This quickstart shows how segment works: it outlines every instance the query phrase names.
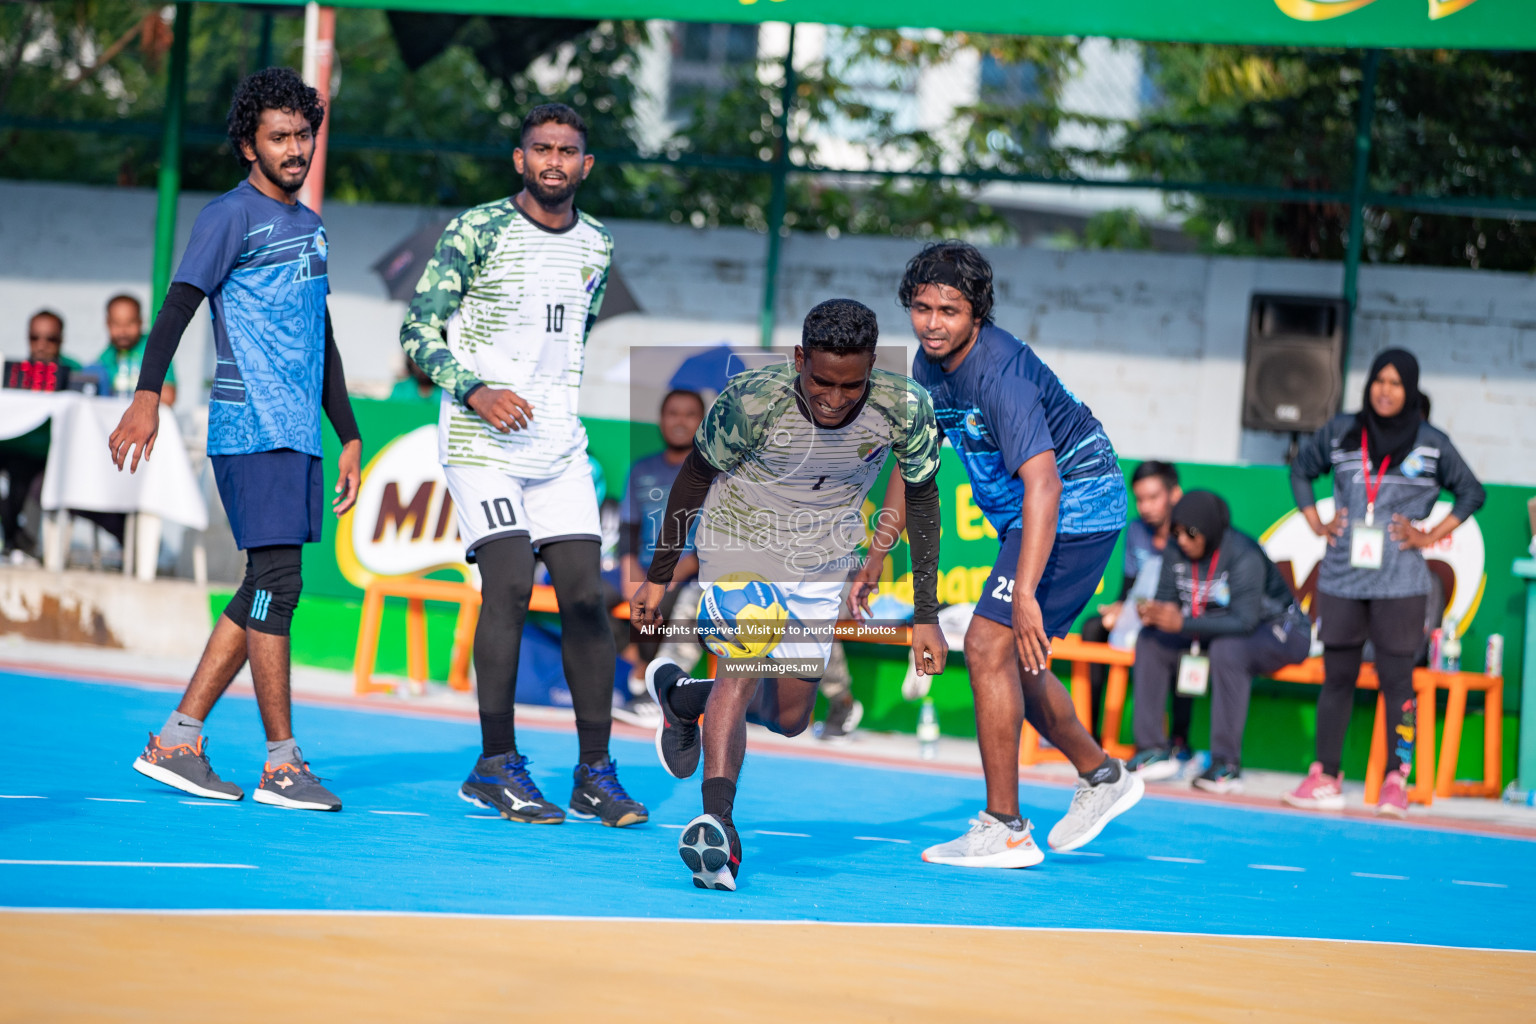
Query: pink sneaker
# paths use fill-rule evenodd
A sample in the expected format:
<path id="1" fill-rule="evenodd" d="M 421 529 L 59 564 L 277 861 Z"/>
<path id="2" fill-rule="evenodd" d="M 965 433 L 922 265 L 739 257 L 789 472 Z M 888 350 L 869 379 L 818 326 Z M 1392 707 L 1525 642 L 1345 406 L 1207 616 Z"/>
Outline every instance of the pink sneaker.
<path id="1" fill-rule="evenodd" d="M 1401 769 L 1386 773 L 1380 790 L 1376 811 L 1376 815 L 1398 818 L 1405 818 L 1408 805 L 1408 796 L 1406 774 Z"/>
<path id="2" fill-rule="evenodd" d="M 1297 808 L 1324 810 L 1342 810 L 1346 804 L 1341 789 L 1342 773 L 1337 777 L 1324 773 L 1321 762 L 1313 762 L 1307 776 L 1295 790 L 1282 796 L 1282 802 Z"/>

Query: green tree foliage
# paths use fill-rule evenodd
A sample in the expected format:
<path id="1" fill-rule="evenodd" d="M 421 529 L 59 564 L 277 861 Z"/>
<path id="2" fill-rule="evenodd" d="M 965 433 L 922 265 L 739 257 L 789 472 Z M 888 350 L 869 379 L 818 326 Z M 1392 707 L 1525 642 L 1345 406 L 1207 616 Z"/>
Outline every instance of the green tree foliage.
<path id="1" fill-rule="evenodd" d="M 1142 175 L 1173 181 L 1209 181 L 1340 192 L 1351 189 L 1362 58 L 1358 52 L 1155 44 L 1145 48 L 1161 101 L 1126 133 L 1122 145 L 1106 156 Z M 1377 193 L 1437 197 L 1532 197 L 1536 189 L 1536 53 L 1396 51 L 1383 55 L 1377 79 L 1369 189 Z M 1364 249 L 1368 261 L 1528 270 L 1536 269 L 1536 225 L 1514 218 L 1452 216 L 1381 207 L 1368 209 Z M 1210 251 L 1340 260 L 1347 244 L 1348 208 L 1344 203 L 1260 203 L 1197 196 L 1180 200 L 1191 230 Z"/>
<path id="2" fill-rule="evenodd" d="M 817 232 L 1008 237 L 1004 220 L 977 200 L 978 184 L 953 175 L 1131 176 L 1344 192 L 1351 186 L 1360 68 L 1359 52 L 1169 44 L 1143 47 L 1156 97 L 1142 117 L 1124 125 L 1064 111 L 1061 88 L 1083 66 L 1077 40 L 833 28 L 820 57 L 797 70 L 787 134 L 781 129 L 782 64 L 747 60 L 729 70 L 722 87 L 696 91 L 656 153 L 635 159 L 641 147 L 639 74 L 641 49 L 670 43 L 640 23 L 536 22 L 519 35 L 518 19 L 458 18 L 408 64 L 385 13 L 347 8 L 338 15 L 338 63 L 327 186 L 336 199 L 468 206 L 518 187 L 510 157 L 522 111 L 542 99 L 563 99 L 587 116 L 598 167 L 582 192 L 583 206 L 598 215 L 766 229 L 773 185 L 766 168 L 783 150 L 789 166 L 786 227 Z M 52 0 L 0 4 L 0 169 L 2 177 L 148 185 L 155 179 L 170 33 L 164 6 L 131 0 Z M 1380 67 L 1369 187 L 1377 193 L 1427 196 L 1531 197 L 1536 181 L 1536 53 L 1388 52 Z M 298 65 L 303 24 L 296 12 L 273 17 L 268 48 L 259 9 L 200 3 L 191 38 L 184 186 L 213 191 L 227 189 L 241 174 L 221 136 L 234 83 L 264 62 Z M 1369 211 L 1364 253 L 1372 261 L 1532 270 L 1536 266 L 1536 233 L 1530 221 L 1490 215 L 1476 218 L 1380 207 Z M 1203 247 L 1214 252 L 1336 259 L 1344 253 L 1348 213 L 1345 203 L 1262 203 L 1185 195 L 1172 200 Z M 937 131 L 912 115 L 923 74 L 980 66 L 981 88 Z M 1079 244 L 1120 248 L 1147 245 L 1146 225 L 1113 210 L 1094 219 Z M 1072 135 L 1099 141 L 1076 149 L 1061 144 L 1062 128 L 1074 124 L 1100 130 Z M 836 173 L 837 169 L 917 171 L 912 177 L 881 179 Z M 95 124 L 95 131 L 48 131 L 49 121 Z M 525 68 L 526 49 L 547 48 L 534 73 Z"/>

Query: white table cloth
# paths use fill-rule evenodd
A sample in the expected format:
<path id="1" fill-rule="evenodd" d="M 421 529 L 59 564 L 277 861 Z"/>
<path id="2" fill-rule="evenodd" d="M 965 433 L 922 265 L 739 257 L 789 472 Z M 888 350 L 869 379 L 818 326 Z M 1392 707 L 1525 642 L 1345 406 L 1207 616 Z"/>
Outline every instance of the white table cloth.
<path id="1" fill-rule="evenodd" d="M 0 388 L 0 438 L 20 436 L 52 419 L 51 437 L 41 498 L 43 510 L 76 509 L 100 512 L 149 513 L 198 531 L 207 529 L 207 507 L 188 457 L 176 418 L 168 408 L 160 406 L 160 427 L 153 456 L 147 463 L 141 459 L 137 473 L 117 469 L 110 459 L 108 439 L 129 404 L 129 399 L 90 397 L 73 392 L 43 393 Z"/>

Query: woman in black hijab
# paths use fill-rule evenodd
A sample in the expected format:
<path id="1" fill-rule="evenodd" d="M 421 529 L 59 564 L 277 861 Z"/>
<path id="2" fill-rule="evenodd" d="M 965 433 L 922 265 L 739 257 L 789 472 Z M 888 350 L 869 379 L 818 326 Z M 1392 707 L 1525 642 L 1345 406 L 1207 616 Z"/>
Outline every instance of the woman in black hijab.
<path id="1" fill-rule="evenodd" d="M 1301 447 L 1290 471 L 1295 502 L 1315 534 L 1328 539 L 1313 607 L 1324 647 L 1325 681 L 1317 707 L 1316 759 L 1306 780 L 1283 800 L 1296 807 L 1342 809 L 1340 761 L 1365 641 L 1372 640 L 1381 692 L 1385 700 L 1390 751 L 1376 811 L 1401 818 L 1407 807 L 1407 776 L 1413 761 L 1416 704 L 1412 681 L 1413 665 L 1424 638 L 1425 607 L 1432 580 L 1421 552 L 1447 536 L 1482 506 L 1485 492 L 1446 435 L 1422 420 L 1418 363 L 1412 354 L 1400 348 L 1381 352 L 1372 363 L 1359 413 L 1338 415 Z M 1325 524 L 1318 510 L 1311 482 L 1330 471 L 1333 475 L 1335 517 Z M 1428 530 L 1413 525 L 1430 517 L 1442 487 L 1456 497 L 1450 513 Z"/>

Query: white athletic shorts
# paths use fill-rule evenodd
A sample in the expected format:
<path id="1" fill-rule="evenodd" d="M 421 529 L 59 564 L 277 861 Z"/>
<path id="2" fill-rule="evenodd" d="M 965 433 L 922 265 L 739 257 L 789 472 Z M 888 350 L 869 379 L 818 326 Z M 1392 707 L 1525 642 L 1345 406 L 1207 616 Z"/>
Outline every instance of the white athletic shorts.
<path id="1" fill-rule="evenodd" d="M 813 578 L 796 581 L 772 580 L 785 597 L 787 611 L 798 626 L 798 636 L 780 641 L 766 657 L 771 661 L 813 661 L 821 663 L 821 671 L 808 671 L 796 678 L 818 679 L 824 672 L 835 637 L 831 628 L 839 620 L 846 583 L 842 579 Z M 700 551 L 699 582 L 706 590 L 716 580 L 732 572 L 754 571 L 747 566 L 758 565 L 757 575 L 763 576 L 760 559 L 744 558 L 741 553 Z"/>
<path id="2" fill-rule="evenodd" d="M 460 535 L 470 556 L 478 546 L 501 537 L 528 536 L 534 548 L 557 541 L 583 539 L 601 541 L 601 525 L 590 463 L 584 458 L 574 460 L 564 472 L 548 479 L 530 480 L 485 467 L 443 466 L 445 477 L 455 507 Z"/>

